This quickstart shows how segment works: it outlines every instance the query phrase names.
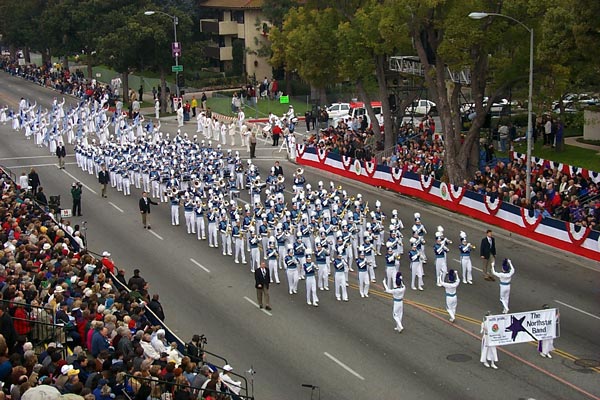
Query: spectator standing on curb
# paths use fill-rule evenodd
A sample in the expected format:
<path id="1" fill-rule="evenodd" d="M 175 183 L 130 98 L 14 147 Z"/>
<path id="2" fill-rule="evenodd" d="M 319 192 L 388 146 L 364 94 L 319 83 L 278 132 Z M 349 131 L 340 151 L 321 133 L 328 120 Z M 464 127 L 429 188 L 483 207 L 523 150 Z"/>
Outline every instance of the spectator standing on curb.
<path id="1" fill-rule="evenodd" d="M 151 229 L 150 225 L 148 223 L 148 216 L 151 212 L 150 205 L 157 205 L 159 204 L 155 202 L 148 198 L 148 193 L 143 191 L 142 196 L 142 197 L 139 201 L 139 209 L 141 214 L 143 226 L 144 228 Z"/>
<path id="2" fill-rule="evenodd" d="M 72 185 L 71 192 L 73 204 L 72 209 L 72 215 L 75 216 L 82 216 L 81 202 L 82 190 L 82 185 L 80 182 L 76 183 L 74 182 Z"/>
<path id="3" fill-rule="evenodd" d="M 22 172 L 21 176 L 19 178 L 18 184 L 21 190 L 21 191 L 26 192 L 28 191 L 30 187 L 29 184 L 29 179 L 26 172 Z"/>
<path id="4" fill-rule="evenodd" d="M 196 117 L 196 110 L 198 106 L 198 102 L 195 96 L 192 96 L 191 104 L 192 116 L 192 117 Z"/>
<path id="5" fill-rule="evenodd" d="M 39 187 L 37 192 L 35 195 L 35 199 L 36 201 L 44 206 L 46 206 L 48 205 L 48 201 L 46 197 L 42 187 Z"/>
<path id="6" fill-rule="evenodd" d="M 260 310 L 264 306 L 266 310 L 271 310 L 269 293 L 270 275 L 269 271 L 266 267 L 266 263 L 262 261 L 259 268 L 255 270 L 255 287 L 257 291 L 257 298 Z"/>
<path id="7" fill-rule="evenodd" d="M 101 170 L 98 175 L 99 182 L 101 186 L 101 194 L 103 198 L 107 198 L 106 192 L 107 186 L 110 181 L 110 176 L 109 172 L 106 168 L 106 165 L 103 163 L 101 166 Z"/>
<path id="8" fill-rule="evenodd" d="M 164 311 L 160 302 L 159 301 L 159 296 L 158 294 L 154 294 L 151 301 L 149 302 L 148 306 L 151 311 L 162 321 L 164 321 L 165 320 L 165 316 Z"/>
<path id="9" fill-rule="evenodd" d="M 64 169 L 66 153 L 66 148 L 63 143 L 64 142 L 60 141 L 56 149 L 56 154 L 58 158 L 58 161 L 59 169 Z"/>
<path id="10" fill-rule="evenodd" d="M 203 92 L 201 98 L 201 107 L 203 111 L 207 111 L 207 97 L 205 92 Z"/>
<path id="11" fill-rule="evenodd" d="M 34 196 L 35 195 L 37 194 L 37 190 L 40 185 L 40 181 L 39 176 L 33 167 L 32 167 L 28 176 L 29 184 L 30 189 L 31 187 L 31 192 Z"/>

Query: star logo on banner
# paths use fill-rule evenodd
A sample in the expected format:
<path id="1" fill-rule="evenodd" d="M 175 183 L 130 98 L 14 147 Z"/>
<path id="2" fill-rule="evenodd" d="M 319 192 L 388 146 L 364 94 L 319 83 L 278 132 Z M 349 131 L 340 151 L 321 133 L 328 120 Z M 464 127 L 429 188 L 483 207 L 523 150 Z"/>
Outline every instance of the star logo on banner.
<path id="1" fill-rule="evenodd" d="M 505 332 L 512 332 L 511 337 L 514 342 L 519 332 L 524 332 L 529 334 L 529 332 L 524 328 L 523 323 L 526 317 L 524 316 L 520 319 L 513 316 L 511 316 L 511 323 L 506 329 L 505 327 Z"/>

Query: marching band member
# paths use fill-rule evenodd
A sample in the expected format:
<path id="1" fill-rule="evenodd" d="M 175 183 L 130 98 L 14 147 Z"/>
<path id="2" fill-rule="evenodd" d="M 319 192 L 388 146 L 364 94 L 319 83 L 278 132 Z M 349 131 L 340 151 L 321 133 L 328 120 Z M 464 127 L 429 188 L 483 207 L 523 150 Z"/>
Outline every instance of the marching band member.
<path id="1" fill-rule="evenodd" d="M 294 189 L 296 194 L 298 194 L 305 189 L 304 188 L 304 187 L 306 180 L 303 175 L 304 171 L 302 168 L 298 168 L 295 172 L 294 177 Z"/>
<path id="2" fill-rule="evenodd" d="M 458 275 L 455 270 L 451 269 L 448 272 L 442 271 L 437 277 L 438 286 L 442 286 L 445 288 L 446 304 L 446 308 L 450 316 L 449 321 L 454 323 L 457 305 L 457 288 L 460 282 Z M 445 282 L 445 277 L 447 273 L 448 278 L 448 282 Z"/>
<path id="3" fill-rule="evenodd" d="M 184 208 L 184 216 L 186 223 L 187 234 L 196 234 L 196 225 L 194 208 L 194 201 L 186 194 L 183 206 Z"/>
<path id="4" fill-rule="evenodd" d="M 343 257 L 344 248 L 341 246 L 337 248 L 336 257 L 333 262 L 334 270 L 334 280 L 336 300 L 348 301 L 347 289 L 346 288 L 347 284 L 346 275 L 348 267 L 346 262 Z"/>
<path id="5" fill-rule="evenodd" d="M 372 283 L 376 282 L 376 278 L 374 269 L 376 268 L 376 264 L 375 259 L 374 250 L 373 246 L 371 242 L 371 234 L 364 234 L 364 241 L 363 250 L 365 254 L 365 258 L 367 262 L 369 276 Z"/>
<path id="6" fill-rule="evenodd" d="M 436 276 L 440 276 L 441 274 L 445 275 L 447 272 L 446 258 L 446 254 L 449 250 L 442 242 L 441 236 L 438 236 L 434 245 L 434 251 L 436 260 L 435 264 L 436 270 Z M 437 286 L 441 286 L 439 280 Z M 436 235 L 440 234 L 436 231 Z"/>
<path id="7" fill-rule="evenodd" d="M 312 260 L 312 252 L 307 251 L 306 257 L 306 261 L 303 265 L 303 269 L 306 277 L 306 287 L 307 305 L 313 305 L 318 308 L 318 299 L 317 295 L 316 286 L 315 273 L 318 268 Z"/>
<path id="8" fill-rule="evenodd" d="M 387 280 L 383 280 L 383 284 L 385 292 L 392 294 L 393 300 L 393 318 L 396 323 L 396 327 L 393 329 L 401 333 L 404 329 L 402 324 L 403 314 L 403 301 L 406 288 L 403 283 L 402 278 L 402 274 L 398 271 L 395 275 L 394 284 L 393 289 L 389 287 Z"/>
<path id="9" fill-rule="evenodd" d="M 275 244 L 276 244 L 275 239 L 272 235 L 268 240 L 268 247 L 265 251 L 266 257 L 268 261 L 268 266 L 272 284 L 274 278 L 275 279 L 275 283 L 279 284 L 280 282 L 278 272 L 277 264 L 279 256 Z"/>
<path id="10" fill-rule="evenodd" d="M 555 350 L 553 343 L 554 343 L 554 339 L 550 338 L 551 339 L 543 339 L 538 341 L 538 351 L 541 357 L 548 358 L 552 359 L 551 351 Z M 559 314 L 557 309 L 555 317 L 558 326 L 559 320 Z M 548 309 L 550 305 L 545 304 L 541 307 L 544 309 Z"/>
<path id="11" fill-rule="evenodd" d="M 481 351 L 480 362 L 487 368 L 499 369 L 495 364 L 498 360 L 497 351 L 496 346 L 489 345 L 489 334 L 486 327 L 485 322 L 485 316 L 480 328 L 480 333 L 482 334 L 481 343 Z M 488 311 L 486 314 L 487 317 L 492 314 Z"/>
<path id="12" fill-rule="evenodd" d="M 173 226 L 179 226 L 179 212 L 180 200 L 178 194 L 179 193 L 173 192 L 170 197 L 171 213 L 171 222 Z"/>
<path id="13" fill-rule="evenodd" d="M 306 261 L 305 257 L 307 250 L 302 240 L 300 231 L 297 232 L 296 240 L 293 245 L 294 255 L 298 261 L 300 266 L 303 266 Z M 304 279 L 304 272 L 300 271 L 299 275 L 299 279 Z"/>
<path id="14" fill-rule="evenodd" d="M 461 267 L 462 267 L 463 279 L 463 283 L 473 284 L 472 279 L 472 264 L 470 256 L 471 250 L 475 248 L 472 244 L 467 242 L 467 236 L 465 232 L 461 231 L 460 233 L 461 243 L 459 246 Z"/>
<path id="15" fill-rule="evenodd" d="M 208 235 L 209 247 L 214 248 L 218 248 L 218 231 L 217 226 L 218 212 L 218 208 L 210 209 L 213 207 L 209 206 L 210 210 L 207 217 L 208 227 Z"/>
<path id="16" fill-rule="evenodd" d="M 291 295 L 297 293 L 297 289 L 299 277 L 298 272 L 298 266 L 301 265 L 298 260 L 294 255 L 294 249 L 292 245 L 287 245 L 287 254 L 284 259 L 288 281 L 289 294 Z"/>
<path id="17" fill-rule="evenodd" d="M 509 309 L 509 301 L 511 281 L 514 274 L 515 270 L 510 259 L 504 259 L 502 266 L 502 272 L 496 272 L 494 268 L 494 263 L 491 264 L 492 270 L 492 274 L 499 278 L 500 288 L 500 301 L 503 307 L 503 312 L 504 314 L 508 313 Z"/>
<path id="18" fill-rule="evenodd" d="M 314 241 L 316 246 L 315 259 L 318 270 L 317 281 L 319 290 L 329 290 L 328 283 L 328 271 L 327 264 L 328 250 L 324 249 L 319 238 Z"/>
<path id="19" fill-rule="evenodd" d="M 205 210 L 198 197 L 194 205 L 194 218 L 196 223 L 196 227 L 198 240 L 206 240 L 205 222 L 204 218 L 204 214 Z"/>
<path id="20" fill-rule="evenodd" d="M 260 267 L 260 255 L 259 242 L 259 238 L 256 233 L 254 226 L 250 226 L 249 229 L 250 234 L 249 237 L 249 244 L 248 244 L 250 252 L 250 264 L 251 272 L 253 272 Z M 267 259 L 267 248 L 263 247 L 265 250 L 265 259 Z M 273 275 L 271 273 L 271 280 L 273 279 Z M 269 268 L 270 271 L 270 265 Z"/>
<path id="21" fill-rule="evenodd" d="M 420 253 L 417 249 L 417 239 L 413 237 L 410 239 L 411 247 L 409 254 L 411 273 L 411 290 L 417 290 L 417 287 L 415 285 L 415 280 L 418 279 L 418 289 L 423 291 L 423 267 Z"/>
<path id="22" fill-rule="evenodd" d="M 278 263 L 279 269 L 282 269 L 286 264 L 285 259 L 286 255 L 286 251 L 287 235 L 283 228 L 283 224 L 279 222 L 276 226 L 275 237 L 277 243 L 277 247 L 279 256 Z"/>
<path id="23" fill-rule="evenodd" d="M 240 220 L 239 218 L 235 220 L 235 224 L 232 229 L 231 234 L 234 240 L 235 251 L 234 256 L 235 260 L 234 260 L 236 264 L 239 264 L 239 257 L 241 254 L 242 263 L 247 264 L 245 256 L 244 245 L 244 241 L 243 234 L 240 224 Z"/>
<path id="24" fill-rule="evenodd" d="M 359 248 L 359 255 L 356 261 L 358 272 L 359 286 L 359 290 L 361 297 L 368 297 L 369 285 L 370 285 L 369 281 L 368 270 L 368 263 L 365 258 L 365 254 L 364 249 L 361 245 Z"/>
<path id="25" fill-rule="evenodd" d="M 426 243 L 424 237 L 427 232 L 424 226 L 421 221 L 420 213 L 414 213 L 415 224 L 412 227 L 413 237 L 416 233 L 421 240 L 420 243 L 422 244 Z M 419 250 L 423 263 L 427 263 L 427 259 L 425 254 L 424 247 L 418 245 L 417 247 Z"/>
<path id="26" fill-rule="evenodd" d="M 387 282 L 388 287 L 392 287 L 398 271 L 397 264 L 398 260 L 393 248 L 389 241 L 386 245 L 387 247 L 387 253 L 385 254 L 386 270 L 386 277 L 385 281 Z"/>
<path id="27" fill-rule="evenodd" d="M 219 232 L 221 236 L 222 248 L 222 254 L 232 256 L 232 251 L 231 231 L 232 229 L 230 223 L 227 218 L 226 214 L 221 214 L 220 220 L 218 226 Z M 210 219 L 209 221 L 209 236 L 210 234 Z M 217 247 L 216 245 L 213 247 Z"/>

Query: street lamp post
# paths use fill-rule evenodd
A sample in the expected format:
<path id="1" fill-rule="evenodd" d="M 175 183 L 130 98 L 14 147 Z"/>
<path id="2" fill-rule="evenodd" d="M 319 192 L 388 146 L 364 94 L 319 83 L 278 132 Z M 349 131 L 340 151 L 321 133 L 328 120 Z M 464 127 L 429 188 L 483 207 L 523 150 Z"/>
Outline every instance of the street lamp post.
<path id="1" fill-rule="evenodd" d="M 169 14 L 162 11 L 149 10 L 144 12 L 144 15 L 149 15 L 147 16 L 153 15 L 157 13 L 165 15 L 173 20 L 174 42 L 177 43 L 177 33 L 178 17 Z M 178 79 L 179 71 L 177 67 L 175 72 L 176 76 L 176 95 L 178 99 L 180 96 L 179 80 Z M 178 60 L 180 52 L 176 52 L 174 57 L 175 59 L 175 66 L 179 66 Z"/>
<path id="2" fill-rule="evenodd" d="M 529 85 L 528 100 L 528 117 L 527 138 L 526 173 L 526 192 L 527 200 L 530 200 L 531 197 L 530 193 L 531 189 L 531 162 L 532 142 L 533 132 L 532 109 L 533 76 L 534 48 L 534 32 L 533 28 L 530 28 L 520 21 L 510 16 L 498 13 L 476 12 L 471 12 L 468 16 L 472 19 L 482 19 L 491 16 L 496 16 L 506 18 L 520 25 L 530 33 Z"/>

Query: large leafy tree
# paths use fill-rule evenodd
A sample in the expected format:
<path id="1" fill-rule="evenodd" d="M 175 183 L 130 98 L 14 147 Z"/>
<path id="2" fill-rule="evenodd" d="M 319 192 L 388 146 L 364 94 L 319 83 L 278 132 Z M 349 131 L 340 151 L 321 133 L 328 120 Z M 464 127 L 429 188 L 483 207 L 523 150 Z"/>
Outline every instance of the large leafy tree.
<path id="1" fill-rule="evenodd" d="M 336 28 L 340 21 L 340 16 L 336 10 L 329 8 L 319 10 L 306 7 L 291 8 L 286 17 L 281 30 L 275 27 L 271 30 L 270 39 L 272 43 L 273 55 L 270 62 L 276 67 L 283 65 L 289 71 L 296 71 L 301 78 L 310 83 L 315 94 L 312 98 L 318 98 L 321 104 L 327 104 L 325 89 L 328 85 L 338 82 L 340 78 L 336 61 L 339 56 L 339 52 L 345 49 L 338 49 L 338 43 L 335 33 Z"/>
<path id="2" fill-rule="evenodd" d="M 503 18 L 488 18 L 478 21 L 468 20 L 467 15 L 473 11 L 483 11 L 518 16 L 523 23 L 529 26 L 533 19 L 526 1 L 515 1 L 503 9 L 503 2 L 472 0 L 457 1 L 437 0 L 424 1 L 410 0 L 398 0 L 396 10 L 408 20 L 415 49 L 425 69 L 425 82 L 434 93 L 441 121 L 446 150 L 445 163 L 448 180 L 454 184 L 461 184 L 473 175 L 478 166 L 480 133 L 493 100 L 503 93 L 516 82 L 527 82 L 527 66 L 523 61 L 528 60 L 529 41 L 527 32 L 521 26 Z M 447 77 L 447 68 L 458 70 L 469 67 L 471 74 L 470 86 L 475 106 L 476 115 L 469 130 L 463 134 L 460 110 L 461 84 L 450 82 Z M 489 92 L 491 100 L 484 107 L 483 96 Z"/>
<path id="3" fill-rule="evenodd" d="M 337 30 L 338 46 L 343 50 L 339 62 L 342 76 L 347 77 L 354 81 L 361 98 L 367 104 L 367 110 L 372 121 L 376 121 L 375 115 L 370 106 L 370 98 L 364 84 L 375 78 L 378 96 L 382 103 L 382 109 L 386 131 L 385 138 L 385 148 L 393 146 L 396 141 L 396 131 L 392 117 L 389 100 L 388 67 L 388 57 L 399 53 L 403 54 L 412 51 L 406 21 L 396 19 L 397 15 L 393 11 L 394 3 L 389 1 L 369 0 L 364 0 L 360 2 L 354 2 L 355 10 L 344 9 L 340 11 L 346 20 L 339 25 Z M 377 123 L 372 125 L 375 132 L 379 134 L 379 127 Z M 403 111 L 407 104 L 402 103 L 399 108 Z"/>

